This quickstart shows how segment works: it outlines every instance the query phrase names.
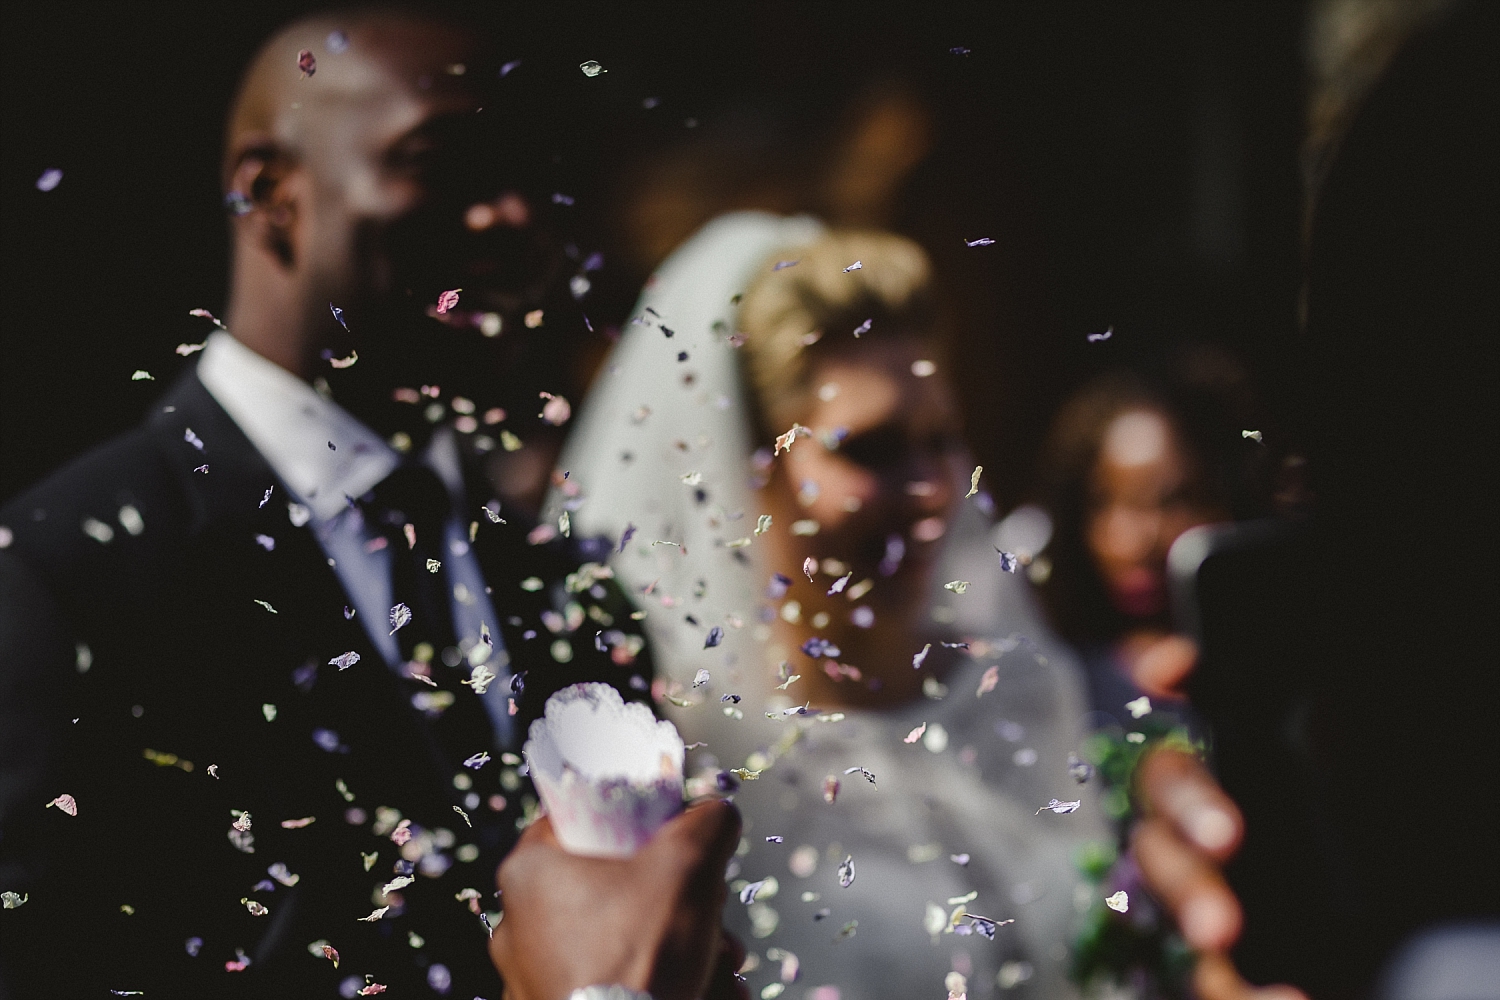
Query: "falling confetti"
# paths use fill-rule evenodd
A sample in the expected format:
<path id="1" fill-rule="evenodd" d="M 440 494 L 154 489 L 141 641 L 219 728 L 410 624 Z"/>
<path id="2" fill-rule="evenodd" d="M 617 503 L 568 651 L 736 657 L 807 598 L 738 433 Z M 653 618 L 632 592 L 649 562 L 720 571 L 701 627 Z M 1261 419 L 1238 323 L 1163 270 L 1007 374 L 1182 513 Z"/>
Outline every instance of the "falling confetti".
<path id="1" fill-rule="evenodd" d="M 724 633 L 723 628 L 719 626 L 713 626 L 705 640 L 704 649 L 713 648 L 719 646 L 722 641 Z"/>
<path id="2" fill-rule="evenodd" d="M 976 697 L 981 697 L 985 694 L 995 689 L 998 683 L 999 670 L 997 665 L 992 665 L 986 669 L 981 678 L 979 686 L 976 692 Z"/>
<path id="3" fill-rule="evenodd" d="M 347 332 L 351 332 L 345 318 L 344 311 L 330 302 L 329 307 L 334 318 Z"/>
<path id="4" fill-rule="evenodd" d="M 439 314 L 446 314 L 458 305 L 461 288 L 443 291 L 439 296 L 436 305 L 436 312 Z"/>
<path id="5" fill-rule="evenodd" d="M 56 168 L 48 168 L 38 178 L 35 183 L 37 190 L 44 192 L 50 192 L 58 187 L 63 177 L 63 171 Z"/>
<path id="6" fill-rule="evenodd" d="M 270 499 L 274 490 L 274 487 L 265 489 L 263 498 L 258 505 L 258 508 L 263 508 Z"/>
<path id="7" fill-rule="evenodd" d="M 1105 898 L 1104 903 L 1112 910 L 1122 913 L 1128 912 L 1129 900 L 1127 892 L 1123 890 L 1120 890 Z"/>
<path id="8" fill-rule="evenodd" d="M 1263 443 L 1263 436 L 1261 431 L 1257 430 L 1242 430 L 1242 439 L 1248 439 L 1253 440 L 1258 443 Z"/>
<path id="9" fill-rule="evenodd" d="M 795 422 L 789 431 L 776 437 L 773 457 L 784 451 L 789 452 L 795 440 L 799 437 L 807 437 L 812 435 L 810 429 Z"/>
<path id="10" fill-rule="evenodd" d="M 175 349 L 175 353 L 182 357 L 186 357 L 203 350 L 206 346 L 206 341 L 204 342 L 195 344 L 183 343 L 178 345 Z"/>
<path id="11" fill-rule="evenodd" d="M 1151 702 L 1148 696 L 1144 695 L 1124 704 L 1124 706 L 1134 719 L 1138 719 L 1150 713 L 1152 710 Z"/>
<path id="12" fill-rule="evenodd" d="M 471 687 L 475 693 L 481 695 L 485 694 L 489 686 L 499 676 L 491 669 L 482 663 L 474 667 L 469 678 L 460 682 Z"/>
<path id="13" fill-rule="evenodd" d="M 876 785 L 876 779 L 873 773 L 861 766 L 857 766 L 846 769 L 843 773 L 847 776 L 857 772 L 863 776 L 872 785 Z"/>
<path id="14" fill-rule="evenodd" d="M 1016 554 L 996 549 L 1002 571 L 1013 574 L 1018 571 L 1020 564 L 1019 558 Z"/>
<path id="15" fill-rule="evenodd" d="M 544 321 L 544 310 L 540 309 L 536 309 L 526 313 L 523 319 L 524 326 L 528 329 L 535 329 L 541 327 Z"/>
<path id="16" fill-rule="evenodd" d="M 782 260 L 777 262 L 773 267 L 773 271 L 778 271 L 795 266 L 800 264 L 800 258 L 796 260 Z"/>
<path id="17" fill-rule="evenodd" d="M 204 442 L 189 428 L 185 428 L 184 441 L 192 446 L 200 452 L 204 450 Z"/>
<path id="18" fill-rule="evenodd" d="M 148 372 L 144 370 L 137 370 L 132 374 L 131 379 L 135 381 L 148 380 L 155 380 L 153 376 Z"/>
<path id="19" fill-rule="evenodd" d="M 1077 811 L 1081 806 L 1081 800 L 1067 801 L 1060 800 L 1053 798 L 1048 803 L 1037 810 L 1036 814 L 1039 815 L 1041 811 L 1049 810 L 1055 814 L 1068 814 Z"/>
<path id="20" fill-rule="evenodd" d="M 748 884 L 739 892 L 739 900 L 743 905 L 748 905 L 754 901 L 757 893 L 767 884 L 768 880 L 759 880 Z"/>
<path id="21" fill-rule="evenodd" d="M 920 669 L 924 662 L 931 648 L 931 644 L 929 643 L 924 645 L 923 649 L 912 657 L 912 663 L 913 669 Z"/>
<path id="22" fill-rule="evenodd" d="M 840 780 L 835 775 L 828 775 L 824 780 L 822 786 L 822 793 L 826 802 L 831 804 L 835 802 L 841 786 Z"/>
<path id="23" fill-rule="evenodd" d="M 847 273 L 864 268 L 861 261 L 857 259 L 854 263 L 843 269 L 843 273 Z"/>
<path id="24" fill-rule="evenodd" d="M 948 590 L 956 594 L 964 594 L 970 585 L 969 581 L 955 580 L 943 585 L 943 589 Z"/>
<path id="25" fill-rule="evenodd" d="M 29 901 L 29 894 L 22 895 L 12 891 L 0 892 L 0 908 L 7 909 L 15 909 Z"/>
<path id="26" fill-rule="evenodd" d="M 304 49 L 298 53 L 297 62 L 297 66 L 301 73 L 303 78 L 307 78 L 313 76 L 316 71 L 316 60 L 314 54 L 309 50 Z"/>
<path id="27" fill-rule="evenodd" d="M 844 861 L 839 865 L 838 872 L 838 878 L 840 886 L 846 888 L 851 886 L 855 880 L 856 876 L 854 864 L 852 860 L 852 855 L 846 855 Z"/>
<path id="28" fill-rule="evenodd" d="M 983 466 L 976 466 L 971 475 L 971 485 L 969 490 L 965 495 L 965 499 L 975 496 L 978 491 L 978 484 L 983 470 Z"/>
<path id="29" fill-rule="evenodd" d="M 346 369 L 354 365 L 358 360 L 358 352 L 351 350 L 350 356 L 343 358 L 329 358 L 329 365 L 335 369 Z"/>
<path id="30" fill-rule="evenodd" d="M 1113 336 L 1113 327 L 1111 326 L 1101 333 L 1091 333 L 1087 335 L 1087 341 L 1091 343 L 1106 341 Z"/>
<path id="31" fill-rule="evenodd" d="M 817 562 L 813 557 L 809 556 L 803 562 L 802 570 L 811 583 L 817 570 Z"/>
<path id="32" fill-rule="evenodd" d="M 462 762 L 464 767 L 470 768 L 476 770 L 482 767 L 492 759 L 490 755 L 486 752 L 479 752 L 467 758 Z"/>
<path id="33" fill-rule="evenodd" d="M 247 909 L 250 914 L 257 917 L 265 916 L 269 914 L 269 909 L 257 901 L 242 897 L 240 901 Z"/>
<path id="34" fill-rule="evenodd" d="M 78 813 L 77 802 L 71 794 L 64 793 L 51 800 L 46 806 L 47 808 L 54 807 L 71 816 L 76 817 Z"/>
<path id="35" fill-rule="evenodd" d="M 389 622 L 392 627 L 388 634 L 392 635 L 411 621 L 412 617 L 411 609 L 405 603 L 398 603 L 389 610 Z"/>
<path id="36" fill-rule="evenodd" d="M 568 422 L 571 416 L 571 405 L 566 398 L 542 391 L 540 398 L 546 400 L 539 416 L 546 423 L 552 426 L 560 426 Z"/>
<path id="37" fill-rule="evenodd" d="M 261 606 L 270 613 L 277 614 L 277 610 L 268 602 L 258 599 L 254 599 L 254 603 L 255 603 Z"/>
<path id="38" fill-rule="evenodd" d="M 703 687 L 709 683 L 711 679 L 710 673 L 705 669 L 699 669 L 696 674 L 692 684 L 693 688 Z"/>
<path id="39" fill-rule="evenodd" d="M 996 241 L 991 238 L 985 237 L 972 241 L 964 240 L 965 245 L 969 248 L 993 245 Z"/>
<path id="40" fill-rule="evenodd" d="M 580 69 L 586 77 L 593 78 L 608 72 L 600 63 L 594 60 L 589 60 L 580 64 Z"/>
<path id="41" fill-rule="evenodd" d="M 926 731 L 928 725 L 925 722 L 913 729 L 903 738 L 903 743 L 910 744 L 916 743 Z"/>
<path id="42" fill-rule="evenodd" d="M 402 875 L 390 881 L 382 887 L 382 895 L 388 895 L 392 892 L 397 891 L 415 882 L 415 878 L 408 875 Z"/>
<path id="43" fill-rule="evenodd" d="M 849 581 L 852 577 L 853 573 L 851 571 L 846 573 L 841 577 L 830 587 L 825 596 L 831 596 L 843 592 Z"/>
<path id="44" fill-rule="evenodd" d="M 865 333 L 869 332 L 872 327 L 872 319 L 867 319 L 853 330 L 853 336 L 858 339 Z"/>

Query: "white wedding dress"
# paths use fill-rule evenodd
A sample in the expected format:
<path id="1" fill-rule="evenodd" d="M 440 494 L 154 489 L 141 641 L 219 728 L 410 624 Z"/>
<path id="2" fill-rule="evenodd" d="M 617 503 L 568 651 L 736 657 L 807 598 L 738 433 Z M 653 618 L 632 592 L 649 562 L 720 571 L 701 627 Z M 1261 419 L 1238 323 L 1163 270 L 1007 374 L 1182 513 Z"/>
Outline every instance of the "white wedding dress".
<path id="1" fill-rule="evenodd" d="M 778 691 L 765 657 L 762 612 L 769 572 L 757 559 L 757 547 L 727 548 L 726 543 L 752 534 L 758 513 L 750 483 L 753 442 L 732 334 L 736 299 L 771 256 L 817 238 L 822 226 L 813 219 L 738 212 L 712 221 L 675 252 L 655 273 L 581 411 L 560 463 L 578 492 L 572 499 L 554 491 L 545 514 L 555 519 L 567 504 L 574 533 L 634 536 L 611 559 L 616 574 L 643 609 L 658 672 L 691 707 L 659 702 L 687 741 L 708 744 L 689 754 L 689 771 L 771 764 L 735 795 L 745 821 L 745 841 L 730 870 L 733 884 L 770 879 L 747 906 L 732 896 L 725 920 L 760 961 L 747 975 L 753 996 L 772 997 L 784 973 L 797 975 L 783 995 L 831 1000 L 943 998 L 949 971 L 967 975 L 969 996 L 1063 998 L 1078 995 L 1067 977 L 1069 949 L 1087 894 L 1072 861 L 1080 845 L 1111 836 L 1089 785 L 1079 788 L 1067 773 L 1067 757 L 1081 742 L 1087 708 L 1081 670 L 1043 626 L 1023 577 L 1001 573 L 989 540 L 989 521 L 969 502 L 952 526 L 935 580 L 933 642 L 960 637 L 989 644 L 987 655 L 959 659 L 944 677 L 947 694 L 883 711 L 847 710 L 840 722 L 783 714 L 796 695 Z M 957 907 L 1011 924 L 999 927 L 992 942 L 977 934 L 929 933 L 932 907 L 945 917 Z M 1084 800 L 1070 816 L 1035 811 L 1051 798 Z M 978 696 L 981 678 L 989 666 L 999 666 L 995 689 Z M 832 774 L 843 785 L 834 803 L 824 801 L 823 783 Z M 962 597 L 939 589 L 950 578 L 972 582 Z M 856 878 L 842 888 L 837 869 L 850 856 Z M 908 745 L 902 739 L 925 722 L 925 736 Z M 724 630 L 721 643 L 704 648 L 715 626 Z M 712 679 L 694 690 L 700 669 Z"/>

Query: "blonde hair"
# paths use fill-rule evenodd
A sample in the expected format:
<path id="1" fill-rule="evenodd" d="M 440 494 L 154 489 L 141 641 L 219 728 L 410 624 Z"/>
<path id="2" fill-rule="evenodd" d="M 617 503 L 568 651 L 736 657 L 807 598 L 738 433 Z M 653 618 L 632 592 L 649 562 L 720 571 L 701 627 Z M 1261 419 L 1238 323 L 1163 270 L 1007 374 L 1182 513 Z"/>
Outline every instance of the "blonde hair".
<path id="1" fill-rule="evenodd" d="M 788 423 L 807 399 L 813 354 L 852 347 L 855 329 L 870 320 L 867 337 L 905 336 L 925 339 L 934 338 L 937 317 L 933 305 L 931 265 L 923 248 L 905 238 L 882 231 L 832 230 L 810 244 L 771 256 L 742 299 L 738 314 L 738 327 L 744 336 L 745 372 L 755 400 L 762 431 Z M 775 269 L 783 261 L 796 261 L 794 266 Z M 846 270 L 858 260 L 860 268 Z"/>

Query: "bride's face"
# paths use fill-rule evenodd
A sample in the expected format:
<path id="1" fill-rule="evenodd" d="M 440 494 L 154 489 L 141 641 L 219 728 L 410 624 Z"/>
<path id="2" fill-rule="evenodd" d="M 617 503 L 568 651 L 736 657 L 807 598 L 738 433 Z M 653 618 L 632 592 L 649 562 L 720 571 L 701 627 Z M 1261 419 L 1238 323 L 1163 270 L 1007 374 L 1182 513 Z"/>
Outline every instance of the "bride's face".
<path id="1" fill-rule="evenodd" d="M 784 494 L 780 508 L 797 510 L 797 517 L 818 522 L 818 534 L 806 539 L 806 547 L 817 559 L 834 558 L 851 566 L 855 582 L 868 576 L 877 581 L 876 592 L 903 589 L 890 584 L 918 582 L 932 563 L 956 503 L 959 421 L 951 390 L 940 373 L 932 373 L 920 340 L 871 340 L 814 363 L 811 396 L 799 421 L 813 430 L 813 439 L 798 441 L 784 460 L 783 474 L 772 481 Z M 904 547 L 897 569 L 887 573 L 895 561 L 891 557 Z M 827 447 L 832 435 L 840 438 L 835 448 Z"/>

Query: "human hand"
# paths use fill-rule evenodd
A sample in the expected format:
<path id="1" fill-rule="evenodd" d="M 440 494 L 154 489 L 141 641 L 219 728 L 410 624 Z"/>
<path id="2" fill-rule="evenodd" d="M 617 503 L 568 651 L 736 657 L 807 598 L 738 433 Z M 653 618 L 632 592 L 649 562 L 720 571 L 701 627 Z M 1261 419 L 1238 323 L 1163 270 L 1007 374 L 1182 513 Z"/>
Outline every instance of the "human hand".
<path id="1" fill-rule="evenodd" d="M 529 826 L 496 874 L 506 913 L 491 937 L 490 955 L 505 981 L 507 1000 L 565 1000 L 573 990 L 587 986 L 619 984 L 637 991 L 649 991 L 656 1000 L 747 1000 L 748 994 L 732 974 L 744 960 L 744 950 L 722 928 L 720 913 L 726 897 L 725 867 L 739 840 L 741 824 L 737 810 L 727 802 L 711 801 L 694 805 L 662 827 L 642 850 L 629 859 L 592 858 L 569 854 L 561 847 L 546 817 Z"/>
<path id="2" fill-rule="evenodd" d="M 1306 1000 L 1304 993 L 1290 986 L 1253 987 L 1240 976 L 1227 953 L 1242 931 L 1243 915 L 1240 904 L 1222 875 L 1221 866 L 1237 851 L 1245 831 L 1240 811 L 1196 758 L 1178 750 L 1162 748 L 1146 755 L 1136 771 L 1137 792 L 1145 814 L 1132 832 L 1132 849 L 1149 891 L 1172 916 L 1185 939 L 1199 954 L 1192 979 L 1196 995 L 1203 1000 Z"/>

